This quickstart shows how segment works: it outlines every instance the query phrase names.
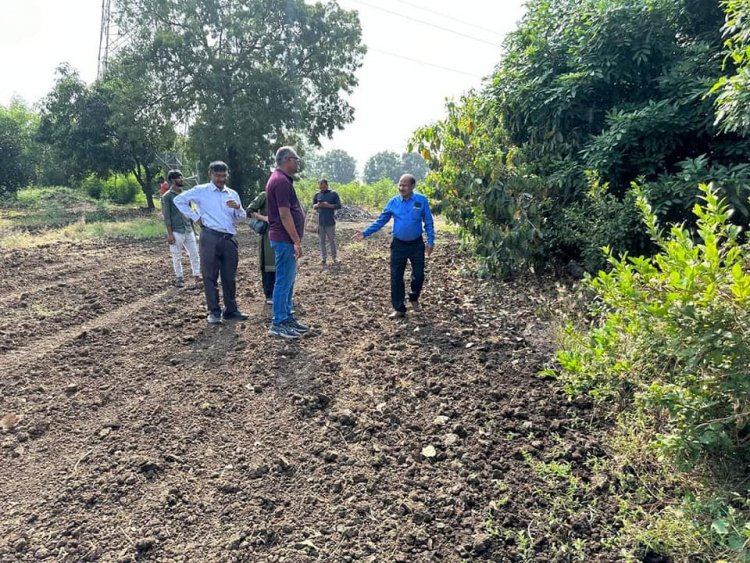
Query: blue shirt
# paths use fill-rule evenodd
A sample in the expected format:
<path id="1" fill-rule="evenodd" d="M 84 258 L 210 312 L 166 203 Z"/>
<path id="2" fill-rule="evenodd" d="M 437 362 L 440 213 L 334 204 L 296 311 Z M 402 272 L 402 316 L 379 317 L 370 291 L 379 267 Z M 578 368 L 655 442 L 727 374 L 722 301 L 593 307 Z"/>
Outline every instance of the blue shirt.
<path id="1" fill-rule="evenodd" d="M 174 204 L 183 215 L 195 221 L 201 220 L 203 226 L 213 230 L 234 235 L 236 231 L 235 224 L 244 220 L 247 216 L 246 211 L 242 208 L 240 199 L 237 192 L 227 187 L 221 190 L 212 183 L 197 186 L 178 195 L 174 199 Z M 231 208 L 226 203 L 231 199 L 241 205 L 238 209 Z M 197 205 L 197 211 L 191 208 L 190 203 Z"/>
<path id="2" fill-rule="evenodd" d="M 394 221 L 392 231 L 392 237 L 408 243 L 421 237 L 423 232 L 423 223 L 427 236 L 427 246 L 434 246 L 434 230 L 433 219 L 427 197 L 414 191 L 410 198 L 405 200 L 400 194 L 389 200 L 380 216 L 362 232 L 365 237 L 369 237 L 383 227 L 392 217 Z"/>

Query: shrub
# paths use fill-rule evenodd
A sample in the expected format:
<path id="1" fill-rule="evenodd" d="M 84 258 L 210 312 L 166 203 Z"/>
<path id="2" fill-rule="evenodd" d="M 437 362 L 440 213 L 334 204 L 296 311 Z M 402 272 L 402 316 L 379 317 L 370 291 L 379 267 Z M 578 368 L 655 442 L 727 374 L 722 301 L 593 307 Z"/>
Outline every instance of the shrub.
<path id="1" fill-rule="evenodd" d="M 568 346 L 557 354 L 561 367 L 558 374 L 571 392 L 589 392 L 599 399 L 616 398 L 622 408 L 633 409 L 647 420 L 656 432 L 655 446 L 690 467 L 702 459 L 722 457 L 737 461 L 747 458 L 750 441 L 750 277 L 746 271 L 748 252 L 739 242 L 740 228 L 730 222 L 731 212 L 713 186 L 701 185 L 702 204 L 695 204 L 696 236 L 683 226 L 674 226 L 666 237 L 659 229 L 656 217 L 642 192 L 638 193 L 638 206 L 658 252 L 653 258 L 623 256 L 618 258 L 608 249 L 609 271 L 587 278 L 586 283 L 596 296 L 593 314 L 597 324 L 589 330 L 580 331 L 568 326 Z"/>
<path id="2" fill-rule="evenodd" d="M 81 184 L 81 188 L 91 197 L 97 199 L 101 198 L 104 187 L 104 183 L 102 179 L 95 175 L 91 174 L 83 180 Z"/>
<path id="3" fill-rule="evenodd" d="M 102 189 L 102 196 L 112 202 L 118 204 L 129 204 L 134 203 L 139 189 L 139 185 L 133 174 L 125 176 L 121 175 L 112 175 L 103 182 Z"/>

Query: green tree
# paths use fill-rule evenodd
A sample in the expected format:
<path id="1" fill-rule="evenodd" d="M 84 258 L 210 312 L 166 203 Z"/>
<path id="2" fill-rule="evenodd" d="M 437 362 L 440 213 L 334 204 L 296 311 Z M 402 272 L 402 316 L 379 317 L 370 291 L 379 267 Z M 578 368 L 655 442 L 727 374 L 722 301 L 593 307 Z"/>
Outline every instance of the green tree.
<path id="1" fill-rule="evenodd" d="M 377 153 L 368 159 L 364 167 L 364 181 L 368 184 L 372 184 L 386 177 L 396 183 L 403 172 L 402 162 L 397 153 L 390 151 L 383 151 Z"/>
<path id="2" fill-rule="evenodd" d="M 354 181 L 356 177 L 356 160 L 344 150 L 336 149 L 332 149 L 314 161 L 311 172 L 318 178 L 325 177 L 331 181 L 343 184 Z"/>
<path id="3" fill-rule="evenodd" d="M 353 109 L 344 98 L 358 84 L 354 74 L 366 50 L 361 43 L 361 29 L 356 13 L 341 9 L 336 3 L 308 4 L 300 0 L 238 0 L 231 2 L 219 0 L 120 0 L 121 26 L 135 39 L 127 51 L 129 57 L 140 57 L 152 82 L 159 85 L 164 100 L 178 118 L 192 124 L 190 134 L 193 147 L 204 165 L 210 160 L 223 159 L 230 165 L 232 186 L 241 191 L 264 180 L 275 148 L 303 135 L 316 144 L 320 136 L 329 135 L 353 120 Z"/>
<path id="4" fill-rule="evenodd" d="M 40 173 L 40 165 L 43 159 L 43 155 L 35 140 L 35 135 L 39 120 L 37 114 L 32 110 L 19 98 L 13 98 L 8 107 L 0 106 L 0 190 L 14 192 L 20 187 L 36 181 Z"/>
<path id="5" fill-rule="evenodd" d="M 724 27 L 724 31 L 726 38 L 727 57 L 725 63 L 728 73 L 720 78 L 714 86 L 712 92 L 720 92 L 716 101 L 717 109 L 717 122 L 723 130 L 746 133 L 750 130 L 750 0 L 725 0 L 723 4 L 726 11 L 726 21 Z"/>
<path id="6" fill-rule="evenodd" d="M 431 159 L 430 183 L 436 197 L 446 194 L 445 207 L 456 206 L 455 219 L 471 233 L 488 268 L 503 274 L 529 266 L 562 265 L 571 260 L 582 261 L 590 271 L 605 265 L 598 248 L 607 244 L 617 251 L 647 252 L 653 249 L 628 200 L 630 183 L 639 179 L 661 219 L 690 222 L 698 181 L 715 180 L 738 213 L 733 220 L 747 223 L 750 215 L 746 205 L 748 190 L 745 183 L 750 144 L 744 136 L 718 131 L 714 125 L 714 98 L 705 95 L 721 72 L 723 12 L 717 2 L 709 0 L 612 0 L 532 0 L 518 30 L 507 37 L 504 57 L 487 87 L 449 105 L 447 120 L 418 130 L 414 145 Z"/>
<path id="7" fill-rule="evenodd" d="M 22 141 L 17 134 L 17 123 L 11 116 L 9 111 L 0 106 L 0 192 L 16 193 L 17 189 L 26 184 L 31 176 L 32 169 L 24 157 L 24 147 Z"/>
<path id="8" fill-rule="evenodd" d="M 153 194 L 154 179 L 162 169 L 162 165 L 157 159 L 157 154 L 173 148 L 177 138 L 172 122 L 168 104 L 163 103 L 162 92 L 151 83 L 140 58 L 122 57 L 108 70 L 103 80 L 96 87 L 105 93 L 111 112 L 108 124 L 115 136 L 120 155 L 127 172 L 132 172 L 145 195 L 149 209 L 154 209 Z"/>
<path id="9" fill-rule="evenodd" d="M 63 65 L 57 69 L 57 78 L 52 90 L 40 103 L 40 121 L 37 133 L 37 140 L 48 146 L 57 161 L 63 163 L 71 180 L 79 181 L 92 173 L 105 178 L 113 171 L 120 171 L 125 169 L 113 130 L 109 123 L 112 112 L 104 91 L 86 85 L 75 70 L 68 65 Z"/>
<path id="10" fill-rule="evenodd" d="M 124 58 L 111 66 L 104 78 L 91 86 L 85 85 L 74 70 L 66 66 L 59 68 L 59 76 L 53 90 L 43 101 L 37 138 L 56 150 L 58 159 L 67 163 L 74 179 L 80 180 L 92 173 L 104 178 L 115 172 L 133 173 L 146 196 L 149 208 L 154 209 L 152 190 L 153 180 L 160 168 L 156 158 L 157 152 L 170 148 L 174 144 L 175 136 L 166 104 L 160 103 L 160 94 L 147 79 L 135 61 Z"/>
<path id="11" fill-rule="evenodd" d="M 412 174 L 418 182 L 421 182 L 426 176 L 429 170 L 429 168 L 424 158 L 418 153 L 412 152 L 402 153 L 401 161 L 401 165 L 403 172 Z"/>

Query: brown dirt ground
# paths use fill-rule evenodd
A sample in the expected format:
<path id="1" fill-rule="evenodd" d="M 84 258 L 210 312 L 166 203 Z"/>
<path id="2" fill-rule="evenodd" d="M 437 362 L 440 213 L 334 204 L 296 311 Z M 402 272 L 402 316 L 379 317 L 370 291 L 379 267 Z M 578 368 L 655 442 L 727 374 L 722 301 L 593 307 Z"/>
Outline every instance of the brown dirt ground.
<path id="1" fill-rule="evenodd" d="M 467 260 L 452 236 L 443 233 L 429 266 L 422 313 L 410 313 L 405 321 L 389 321 L 387 236 L 377 237 L 363 245 L 348 242 L 355 224 L 339 225 L 343 264 L 324 269 L 317 265 L 316 236 L 307 235 L 296 295 L 315 334 L 292 344 L 266 336 L 270 310 L 262 304 L 255 238 L 243 230 L 238 285 L 240 307 L 251 316 L 247 322 L 207 327 L 202 293 L 170 287 L 171 263 L 163 241 L 72 243 L 1 252 L 0 301 L 0 417 L 11 414 L 0 434 L 0 561 L 238 561 L 258 562 L 613 561 L 621 559 L 609 542 L 617 510 L 606 493 L 608 475 L 597 473 L 597 461 L 605 456 L 597 437 L 601 430 L 587 403 L 571 404 L 557 384 L 536 375 L 552 354 L 551 328 L 561 294 L 555 283 L 530 280 L 489 284 L 461 274 Z M 432 445 L 434 457 L 422 454 Z"/>

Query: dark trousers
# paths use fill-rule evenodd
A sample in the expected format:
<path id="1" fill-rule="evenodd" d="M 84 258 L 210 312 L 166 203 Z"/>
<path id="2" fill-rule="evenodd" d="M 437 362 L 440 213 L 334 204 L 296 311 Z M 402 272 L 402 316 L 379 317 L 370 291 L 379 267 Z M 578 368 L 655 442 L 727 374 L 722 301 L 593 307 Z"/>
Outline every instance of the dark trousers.
<path id="1" fill-rule="evenodd" d="M 264 240 L 260 245 L 260 268 L 262 279 L 262 285 L 264 294 L 266 298 L 272 298 L 276 275 L 275 271 L 266 271 L 266 263 L 269 259 L 266 255 L 266 245 Z"/>
<path id="2" fill-rule="evenodd" d="M 268 272 L 262 269 L 262 282 L 264 294 L 266 298 L 272 298 L 274 288 L 275 284 L 276 275 L 275 271 Z"/>
<path id="3" fill-rule="evenodd" d="M 404 276 L 408 260 L 411 264 L 412 271 L 410 285 L 409 301 L 418 301 L 423 286 L 425 275 L 425 244 L 421 238 L 410 242 L 405 242 L 394 238 L 391 243 L 391 256 L 390 260 L 391 276 L 391 297 L 394 310 L 406 312 Z"/>
<path id="4" fill-rule="evenodd" d="M 220 316 L 221 310 L 219 303 L 218 282 L 219 275 L 221 277 L 222 291 L 226 314 L 237 311 L 236 296 L 236 273 L 238 262 L 238 244 L 235 237 L 204 228 L 201 232 L 200 239 L 200 260 L 208 311 Z"/>

